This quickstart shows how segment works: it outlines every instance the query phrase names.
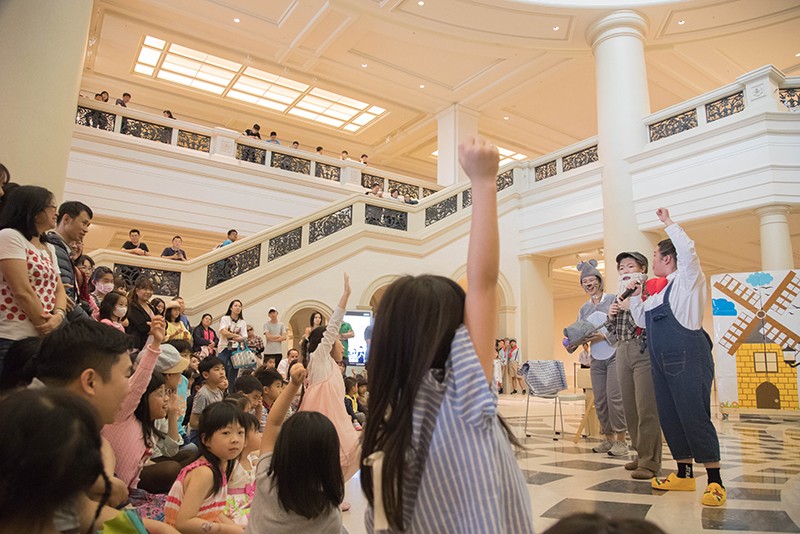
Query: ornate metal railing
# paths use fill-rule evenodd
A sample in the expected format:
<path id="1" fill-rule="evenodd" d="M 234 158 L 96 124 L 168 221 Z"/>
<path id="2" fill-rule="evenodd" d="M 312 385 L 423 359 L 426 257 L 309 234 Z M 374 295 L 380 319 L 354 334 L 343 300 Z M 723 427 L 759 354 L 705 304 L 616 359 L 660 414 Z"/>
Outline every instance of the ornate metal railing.
<path id="1" fill-rule="evenodd" d="M 458 195 L 454 195 L 444 200 L 437 203 L 425 209 L 425 226 L 429 226 L 457 212 L 457 201 Z"/>
<path id="2" fill-rule="evenodd" d="M 650 143 L 697 127 L 698 125 L 697 112 L 693 109 L 678 114 L 648 126 Z"/>
<path id="3" fill-rule="evenodd" d="M 351 226 L 353 221 L 353 207 L 351 205 L 313 221 L 309 225 L 309 243 L 313 243 L 323 238 L 331 235 L 346 228 Z"/>
<path id="4" fill-rule="evenodd" d="M 740 92 L 727 96 L 705 105 L 706 122 L 710 123 L 725 117 L 741 112 L 745 109 L 744 92 Z"/>
<path id="5" fill-rule="evenodd" d="M 315 176 L 321 178 L 325 179 L 339 182 L 341 179 L 341 167 L 336 166 L 317 162 L 315 166 Z"/>
<path id="6" fill-rule="evenodd" d="M 546 163 L 539 165 L 535 167 L 535 181 L 537 182 L 551 177 L 557 174 L 557 160 L 553 160 Z"/>
<path id="7" fill-rule="evenodd" d="M 779 99 L 782 104 L 787 108 L 794 111 L 798 108 L 800 108 L 800 89 L 794 88 L 788 88 L 786 89 L 781 89 L 779 92 Z"/>
<path id="8" fill-rule="evenodd" d="M 156 141 L 166 144 L 171 144 L 172 128 L 157 124 L 122 116 L 120 133 L 131 136 L 149 140 Z"/>
<path id="9" fill-rule="evenodd" d="M 365 223 L 371 225 L 394 229 L 404 231 L 408 231 L 408 213 L 403 211 L 367 204 L 365 207 Z"/>
<path id="10" fill-rule="evenodd" d="M 276 152 L 272 152 L 270 166 L 273 168 L 280 168 L 280 169 L 303 174 L 310 175 L 311 162 L 310 160 Z"/>
<path id="11" fill-rule="evenodd" d="M 132 287 L 138 278 L 142 276 L 149 278 L 153 285 L 155 294 L 170 296 L 178 296 L 179 294 L 181 279 L 181 273 L 179 272 L 114 263 L 114 276 L 121 276 L 124 280 L 127 287 Z"/>
<path id="12" fill-rule="evenodd" d="M 177 146 L 208 153 L 210 151 L 211 137 L 206 135 L 191 132 L 179 129 L 177 141 Z"/>
<path id="13" fill-rule="evenodd" d="M 208 265 L 206 277 L 206 290 L 260 266 L 261 248 L 260 242 L 259 244 L 215 262 Z"/>
<path id="14" fill-rule="evenodd" d="M 272 261 L 300 248 L 302 243 L 302 227 L 298 227 L 268 240 L 268 261 Z"/>
<path id="15" fill-rule="evenodd" d="M 76 124 L 87 126 L 107 131 L 114 131 L 116 115 L 107 112 L 89 108 L 88 107 L 78 106 L 76 118 Z"/>
<path id="16" fill-rule="evenodd" d="M 265 150 L 254 146 L 237 143 L 236 148 L 236 159 L 238 160 L 265 165 L 267 151 Z"/>

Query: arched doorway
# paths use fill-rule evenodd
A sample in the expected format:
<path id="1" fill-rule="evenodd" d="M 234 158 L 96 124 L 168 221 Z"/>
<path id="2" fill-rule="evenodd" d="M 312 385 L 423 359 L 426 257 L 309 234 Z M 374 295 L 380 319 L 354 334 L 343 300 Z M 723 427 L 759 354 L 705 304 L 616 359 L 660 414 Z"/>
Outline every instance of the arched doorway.
<path id="1" fill-rule="evenodd" d="M 300 344 L 306 328 L 309 326 L 311 315 L 315 312 L 319 312 L 322 314 L 324 323 L 327 324 L 332 312 L 328 306 L 320 302 L 310 301 L 305 301 L 292 306 L 287 312 L 287 350 L 292 347 L 300 351 Z"/>
<path id="2" fill-rule="evenodd" d="M 756 388 L 756 398 L 757 408 L 770 409 L 780 409 L 780 393 L 778 388 L 770 382 L 764 382 Z"/>

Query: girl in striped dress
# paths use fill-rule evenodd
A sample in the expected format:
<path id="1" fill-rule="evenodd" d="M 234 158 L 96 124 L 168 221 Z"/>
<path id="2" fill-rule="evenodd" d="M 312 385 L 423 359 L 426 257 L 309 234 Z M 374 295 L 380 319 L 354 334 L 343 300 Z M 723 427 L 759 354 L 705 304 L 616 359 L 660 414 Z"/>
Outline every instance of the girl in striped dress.
<path id="1" fill-rule="evenodd" d="M 381 300 L 376 314 L 367 369 L 370 381 L 370 417 L 363 430 L 361 484 L 369 503 L 366 519 L 367 532 L 385 531 L 417 533 L 449 532 L 470 533 L 533 533 L 530 495 L 510 444 L 517 442 L 497 413 L 497 392 L 493 382 L 494 343 L 497 326 L 497 282 L 499 266 L 499 243 L 496 201 L 497 147 L 479 138 L 468 138 L 459 148 L 459 161 L 471 180 L 473 203 L 467 264 L 468 292 L 448 278 L 430 275 L 401 277 L 388 287 Z"/>
<path id="2" fill-rule="evenodd" d="M 200 416 L 199 429 L 201 458 L 183 469 L 171 489 L 167 498 L 165 509 L 165 522 L 183 532 L 212 532 L 223 534 L 242 534 L 243 527 L 235 524 L 230 518 L 223 514 L 226 505 L 227 493 L 227 481 L 233 471 L 235 460 L 241 453 L 245 442 L 245 414 L 232 403 L 218 402 L 208 406 Z"/>

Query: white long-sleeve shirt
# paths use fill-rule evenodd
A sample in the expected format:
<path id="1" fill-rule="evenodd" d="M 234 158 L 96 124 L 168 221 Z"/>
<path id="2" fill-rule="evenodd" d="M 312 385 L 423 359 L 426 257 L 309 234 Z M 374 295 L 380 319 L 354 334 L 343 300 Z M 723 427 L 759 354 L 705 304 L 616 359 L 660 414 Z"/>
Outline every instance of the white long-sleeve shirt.
<path id="1" fill-rule="evenodd" d="M 636 324 L 641 328 L 645 328 L 645 312 L 655 308 L 663 303 L 665 294 L 668 288 L 672 286 L 669 300 L 671 309 L 676 319 L 681 325 L 690 330 L 701 330 L 703 321 L 703 317 L 706 301 L 706 279 L 701 267 L 694 243 L 678 224 L 674 223 L 664 229 L 676 248 L 678 262 L 676 271 L 667 276 L 668 284 L 663 290 L 656 294 L 649 296 L 645 302 L 639 297 L 630 299 L 630 310 Z"/>

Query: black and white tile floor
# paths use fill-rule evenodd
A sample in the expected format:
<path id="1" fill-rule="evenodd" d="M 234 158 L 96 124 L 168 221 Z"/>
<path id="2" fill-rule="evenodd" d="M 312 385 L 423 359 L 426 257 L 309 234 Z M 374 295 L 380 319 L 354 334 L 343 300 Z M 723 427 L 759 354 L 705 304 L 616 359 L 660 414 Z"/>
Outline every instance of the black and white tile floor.
<path id="1" fill-rule="evenodd" d="M 525 420 L 525 397 L 502 395 L 499 404 L 501 413 L 522 439 L 526 449 L 518 454 L 519 464 L 528 482 L 537 533 L 543 531 L 562 517 L 578 512 L 594 512 L 616 517 L 644 518 L 654 522 L 669 534 L 750 532 L 755 533 L 775 532 L 800 533 L 800 414 L 776 414 L 770 417 L 754 416 L 715 421 L 720 438 L 722 474 L 728 494 L 728 502 L 720 508 L 703 507 L 699 502 L 706 484 L 703 466 L 696 466 L 697 492 L 662 492 L 651 489 L 649 481 L 634 481 L 622 467 L 630 458 L 593 453 L 591 449 L 598 441 L 584 438 L 573 444 L 572 438 L 581 418 L 582 406 L 564 404 L 565 438 L 555 441 L 553 437 L 552 402 L 531 398 L 528 432 L 533 437 L 524 437 L 522 430 Z M 363 514 L 366 504 L 357 474 L 347 485 L 347 498 L 353 508 L 344 514 L 345 525 L 351 534 L 364 533 Z M 666 476 L 675 466 L 665 443 L 662 476 Z"/>

